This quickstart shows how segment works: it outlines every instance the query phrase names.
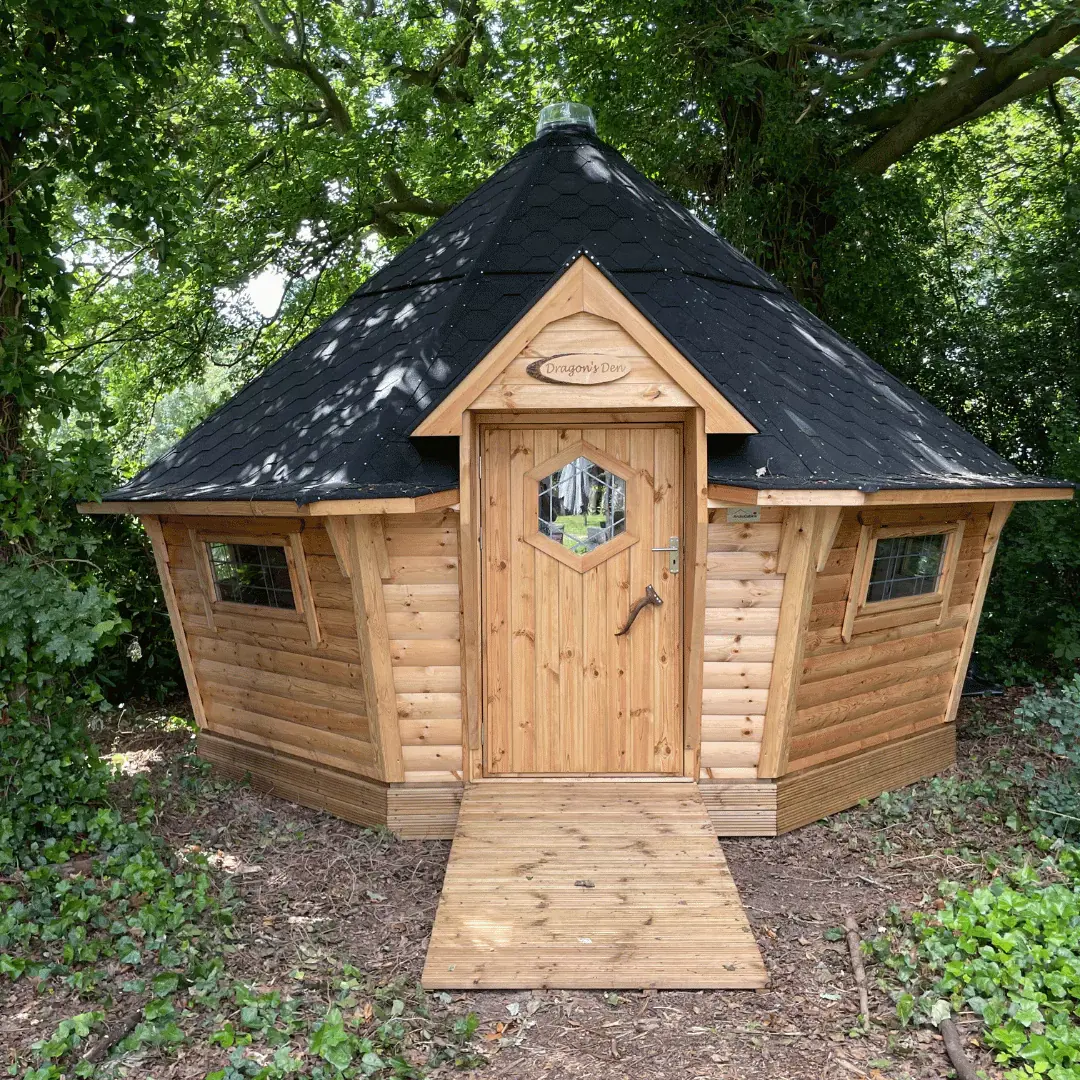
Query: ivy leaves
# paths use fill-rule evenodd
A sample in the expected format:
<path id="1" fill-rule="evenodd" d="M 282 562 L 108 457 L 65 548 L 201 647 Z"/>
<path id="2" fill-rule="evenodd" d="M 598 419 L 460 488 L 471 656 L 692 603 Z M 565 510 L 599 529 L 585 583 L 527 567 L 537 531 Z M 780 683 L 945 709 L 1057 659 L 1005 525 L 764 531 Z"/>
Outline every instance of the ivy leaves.
<path id="1" fill-rule="evenodd" d="M 987 886 L 945 889 L 952 894 L 938 913 L 917 912 L 888 947 L 878 944 L 878 952 L 907 989 L 898 996 L 897 1009 L 901 1021 L 938 1021 L 932 1010 L 972 1011 L 983 1019 L 985 1041 L 998 1052 L 1000 1062 L 1014 1066 L 1005 1073 L 1008 1080 L 1039 1076 L 1054 1080 L 1071 1080 L 1080 1064 L 1080 865 L 1080 852 L 1067 848 L 1047 864 L 1043 876 L 1027 865 Z"/>

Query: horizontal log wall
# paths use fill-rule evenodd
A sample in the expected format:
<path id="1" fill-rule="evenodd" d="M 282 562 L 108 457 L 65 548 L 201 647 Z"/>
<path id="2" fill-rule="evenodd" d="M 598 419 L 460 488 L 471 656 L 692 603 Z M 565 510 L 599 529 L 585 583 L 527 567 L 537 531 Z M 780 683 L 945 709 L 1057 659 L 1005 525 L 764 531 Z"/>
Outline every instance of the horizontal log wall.
<path id="1" fill-rule="evenodd" d="M 394 676 L 406 782 L 460 782 L 462 778 L 462 744 L 463 730 L 460 656 L 461 606 L 459 583 L 459 528 L 457 512 L 445 511 L 427 514 L 389 516 L 383 521 L 389 567 L 383 586 Z"/>
<path id="2" fill-rule="evenodd" d="M 280 758 L 282 754 L 354 775 L 378 777 L 364 688 L 350 585 L 342 574 L 324 527 L 317 522 L 298 519 L 198 518 L 162 517 L 161 527 L 179 611 L 206 720 L 206 730 L 224 738 L 214 757 L 220 765 L 230 746 L 249 744 Z M 252 544 L 268 536 L 299 530 L 321 638 L 313 645 L 306 621 L 272 609 L 255 608 L 243 612 L 237 604 L 212 611 L 212 626 L 207 617 L 208 598 L 193 546 L 191 530 L 232 537 L 250 537 Z"/>
<path id="3" fill-rule="evenodd" d="M 787 772 L 794 773 L 930 729 L 945 722 L 950 692 L 955 678 L 982 563 L 991 506 L 933 507 L 872 511 L 846 510 L 823 571 L 818 574 L 809 621 Z M 956 521 L 959 514 L 966 522 L 947 612 L 938 605 L 902 607 L 880 613 L 870 611 L 856 618 L 849 643 L 842 640 L 843 618 L 854 573 L 860 529 L 863 523 L 890 525 L 945 524 Z"/>
<path id="4" fill-rule="evenodd" d="M 711 509 L 708 535 L 700 776 L 704 779 L 756 779 L 784 578 L 777 573 L 777 556 L 784 510 L 769 508 L 761 509 L 759 523 L 728 523 L 726 509 Z"/>

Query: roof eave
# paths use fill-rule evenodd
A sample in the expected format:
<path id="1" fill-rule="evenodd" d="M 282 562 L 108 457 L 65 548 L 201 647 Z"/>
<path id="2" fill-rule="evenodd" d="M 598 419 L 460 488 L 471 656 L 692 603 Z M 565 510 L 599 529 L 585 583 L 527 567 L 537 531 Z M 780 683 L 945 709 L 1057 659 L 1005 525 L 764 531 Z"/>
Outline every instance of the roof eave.
<path id="1" fill-rule="evenodd" d="M 730 482 L 724 484 L 709 482 L 708 487 L 709 505 L 784 506 L 870 506 L 1004 502 L 1020 502 L 1070 500 L 1074 497 L 1074 485 L 1065 481 L 1043 481 L 1024 485 L 913 487 L 879 487 L 875 490 L 836 487 L 764 488 Z"/>

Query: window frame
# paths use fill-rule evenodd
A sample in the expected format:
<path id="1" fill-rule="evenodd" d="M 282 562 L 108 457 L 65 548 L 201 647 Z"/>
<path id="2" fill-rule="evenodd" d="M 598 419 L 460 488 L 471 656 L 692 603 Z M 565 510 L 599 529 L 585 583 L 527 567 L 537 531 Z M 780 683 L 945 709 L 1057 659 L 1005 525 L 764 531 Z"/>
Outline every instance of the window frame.
<path id="1" fill-rule="evenodd" d="M 584 440 L 579 440 L 525 474 L 523 486 L 526 522 L 535 522 L 535 529 L 523 538 L 526 543 L 550 555 L 563 564 L 580 573 L 584 573 L 638 542 L 638 537 L 630 528 L 642 504 L 639 490 L 640 480 L 632 467 Z M 625 528 L 621 533 L 585 554 L 577 554 L 544 534 L 539 528 L 539 492 L 543 480 L 579 457 L 584 457 L 625 482 Z"/>
<path id="2" fill-rule="evenodd" d="M 189 536 L 203 593 L 204 611 L 209 628 L 216 633 L 219 629 L 217 617 L 235 615 L 307 624 L 311 645 L 317 645 L 321 640 L 321 633 L 314 605 L 300 530 L 277 533 L 246 534 L 205 529 L 189 528 Z M 280 547 L 284 552 L 294 604 L 294 609 L 220 599 L 209 551 L 210 544 Z"/>
<path id="3" fill-rule="evenodd" d="M 865 615 L 883 615 L 920 608 L 928 608 L 928 619 L 941 623 L 948 614 L 951 594 L 964 533 L 965 519 L 959 518 L 950 521 L 910 525 L 862 524 L 860 536 L 847 599 L 841 637 L 847 643 L 855 631 L 855 619 Z M 879 540 L 929 535 L 941 535 L 945 537 L 937 588 L 932 592 L 875 601 L 866 600 L 873 566 Z"/>

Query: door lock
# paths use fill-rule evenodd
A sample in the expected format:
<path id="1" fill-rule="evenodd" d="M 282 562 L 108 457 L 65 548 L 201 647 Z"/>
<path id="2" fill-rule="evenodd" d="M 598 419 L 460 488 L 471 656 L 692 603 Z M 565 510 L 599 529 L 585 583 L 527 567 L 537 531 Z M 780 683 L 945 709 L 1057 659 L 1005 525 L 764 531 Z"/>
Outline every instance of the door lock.
<path id="1" fill-rule="evenodd" d="M 651 551 L 658 552 L 665 552 L 669 553 L 668 566 L 669 571 L 673 576 L 679 573 L 679 536 L 671 536 L 668 547 L 654 547 Z"/>

